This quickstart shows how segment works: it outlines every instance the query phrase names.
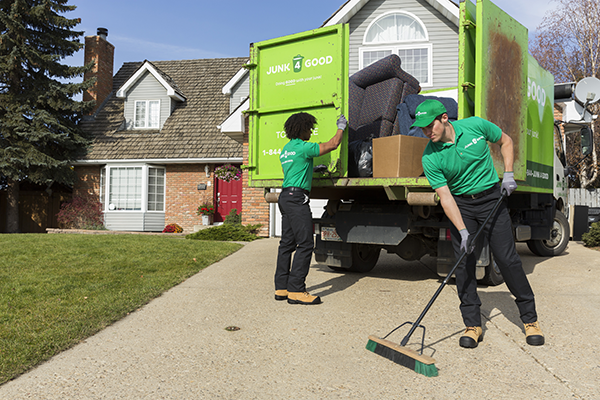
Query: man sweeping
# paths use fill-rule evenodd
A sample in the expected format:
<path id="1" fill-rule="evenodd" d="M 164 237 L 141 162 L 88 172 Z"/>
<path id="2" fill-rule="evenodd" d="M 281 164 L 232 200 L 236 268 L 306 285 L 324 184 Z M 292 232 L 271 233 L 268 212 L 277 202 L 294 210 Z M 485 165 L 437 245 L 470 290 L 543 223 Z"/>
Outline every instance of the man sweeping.
<path id="1" fill-rule="evenodd" d="M 457 260 L 462 253 L 470 251 L 469 235 L 474 233 L 501 196 L 501 190 L 508 196 L 517 188 L 513 171 L 514 152 L 512 139 L 496 125 L 479 117 L 474 117 L 450 122 L 445 107 L 437 100 L 429 99 L 417 106 L 415 126 L 421 127 L 424 133 L 430 140 L 422 156 L 422 162 L 425 174 L 431 185 L 438 195 L 445 213 L 452 223 L 451 230 L 453 247 Z M 544 345 L 544 337 L 539 326 L 533 293 L 515 248 L 510 217 L 504 201 L 484 231 L 494 257 L 508 288 L 513 295 L 525 328 L 526 342 L 533 346 Z M 480 308 L 481 302 L 477 293 L 477 283 L 475 275 L 476 256 L 471 252 L 456 269 L 455 276 L 461 311 L 466 330 L 459 340 L 460 347 L 475 348 L 483 338 Z M 487 141 L 499 145 L 505 169 L 501 186 L 495 169 Z"/>

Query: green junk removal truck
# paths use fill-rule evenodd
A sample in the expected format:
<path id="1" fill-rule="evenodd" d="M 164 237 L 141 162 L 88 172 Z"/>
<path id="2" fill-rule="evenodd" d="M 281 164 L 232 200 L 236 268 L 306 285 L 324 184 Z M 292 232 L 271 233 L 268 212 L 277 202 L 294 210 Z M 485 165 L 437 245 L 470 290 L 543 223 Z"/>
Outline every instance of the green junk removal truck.
<path id="1" fill-rule="evenodd" d="M 540 256 L 558 255 L 566 249 L 570 234 L 567 217 L 565 169 L 555 152 L 553 103 L 554 99 L 554 79 L 528 52 L 528 33 L 526 29 L 488 0 L 478 0 L 476 5 L 468 1 L 460 2 L 458 94 L 457 115 L 459 119 L 476 115 L 495 123 L 512 138 L 515 148 L 514 175 L 519 187 L 508 200 L 516 241 L 526 242 L 531 251 Z M 372 135 L 372 165 L 372 176 L 363 176 L 349 173 L 354 159 L 349 150 L 355 138 L 360 144 L 362 127 L 347 135 L 338 150 L 315 159 L 316 165 L 310 198 L 328 200 L 322 217 L 314 220 L 316 261 L 339 271 L 368 272 L 375 266 L 382 248 L 407 260 L 417 260 L 426 255 L 437 257 L 437 273 L 445 277 L 455 260 L 449 238 L 450 223 L 422 171 L 421 155 L 428 138 L 394 134 L 397 129 L 388 130 L 385 137 Z M 249 151 L 248 160 L 249 186 L 264 188 L 267 201 L 274 202 L 283 179 L 279 157 L 287 139 L 283 130 L 284 123 L 291 114 L 302 111 L 313 114 L 321 123 L 312 135 L 311 142 L 325 142 L 335 134 L 335 121 L 340 114 L 347 115 L 351 126 L 364 104 L 355 110 L 352 105 L 348 60 L 349 54 L 349 26 L 341 24 L 252 44 L 250 64 Z M 477 247 L 477 279 L 493 286 L 503 281 L 486 242 L 481 240 Z M 401 71 L 405 83 L 396 89 L 415 94 L 419 91 L 417 80 Z M 492 152 L 499 176 L 504 172 L 499 151 L 492 145 Z M 379 119 L 370 125 L 376 124 L 380 133 L 388 122 Z M 361 96 L 368 97 L 368 87 Z"/>

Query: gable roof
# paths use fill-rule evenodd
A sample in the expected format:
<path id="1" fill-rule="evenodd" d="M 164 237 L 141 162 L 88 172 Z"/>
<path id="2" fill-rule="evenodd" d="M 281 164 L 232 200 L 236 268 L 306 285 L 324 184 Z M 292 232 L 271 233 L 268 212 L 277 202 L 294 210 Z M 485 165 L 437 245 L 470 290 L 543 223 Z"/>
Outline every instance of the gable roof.
<path id="1" fill-rule="evenodd" d="M 222 91 L 223 94 L 230 95 L 232 94 L 233 88 L 249 74 L 249 70 L 246 68 L 241 68 L 236 74 L 223 88 Z"/>
<path id="2" fill-rule="evenodd" d="M 145 74 L 147 72 L 153 75 L 156 80 L 164 87 L 167 92 L 167 95 L 172 98 L 181 101 L 185 101 L 185 97 L 182 92 L 172 79 L 161 70 L 156 68 L 151 62 L 145 60 L 135 73 L 118 89 L 116 96 L 120 98 L 126 98 L 127 93 Z"/>
<path id="3" fill-rule="evenodd" d="M 321 25 L 324 26 L 329 26 L 347 22 L 363 8 L 370 0 L 348 0 Z M 426 0 L 429 4 L 437 10 L 449 20 L 457 26 L 459 25 L 459 6 L 452 1 L 448 0 Z"/>
<path id="4" fill-rule="evenodd" d="M 248 57 L 209 59 L 124 63 L 113 78 L 113 94 L 123 88 L 144 65 L 154 68 L 173 90 L 185 93 L 186 102 L 177 102 L 172 113 L 165 123 L 161 130 L 123 130 L 124 122 L 124 99 L 112 94 L 92 119 L 86 119 L 81 122 L 82 129 L 92 134 L 93 142 L 86 158 L 77 163 L 105 163 L 109 161 L 151 161 L 169 163 L 198 162 L 219 162 L 225 160 L 242 159 L 242 145 L 221 133 L 217 126 L 229 115 L 229 98 L 222 93 L 222 88 L 240 69 Z"/>

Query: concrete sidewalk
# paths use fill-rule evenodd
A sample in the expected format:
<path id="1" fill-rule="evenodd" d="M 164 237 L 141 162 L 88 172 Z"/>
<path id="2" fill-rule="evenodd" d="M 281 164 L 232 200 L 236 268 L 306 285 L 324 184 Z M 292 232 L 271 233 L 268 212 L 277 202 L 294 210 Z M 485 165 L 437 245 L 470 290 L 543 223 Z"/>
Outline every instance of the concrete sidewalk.
<path id="1" fill-rule="evenodd" d="M 435 273 L 435 261 L 429 257 L 417 262 L 406 262 L 394 255 L 382 254 L 379 265 L 369 274 L 340 274 L 314 264 L 308 277 L 309 292 L 322 296 L 324 304 L 316 306 L 291 305 L 273 300 L 273 277 L 278 239 L 265 239 L 250 243 L 233 255 L 209 267 L 126 318 L 26 374 L 0 387 L 0 399 L 395 399 L 516 399 L 600 399 L 600 336 L 597 332 L 600 321 L 598 282 L 600 278 L 600 253 L 572 242 L 564 255 L 550 259 L 534 257 L 523 244 L 518 247 L 537 299 L 540 320 L 547 344 L 541 347 L 527 347 L 516 307 L 505 286 L 480 288 L 486 325 L 484 341 L 475 349 L 461 349 L 457 339 L 463 330 L 454 283 L 446 287 L 423 321 L 427 329 L 425 354 L 435 357 L 440 376 L 427 378 L 365 350 L 368 334 L 382 336 L 404 321 L 416 319 L 441 282 Z M 416 333 L 408 346 L 418 349 L 418 337 Z M 398 343 L 403 338 L 400 332 L 389 338 Z M 237 331 L 225 330 L 230 326 L 240 327 Z"/>

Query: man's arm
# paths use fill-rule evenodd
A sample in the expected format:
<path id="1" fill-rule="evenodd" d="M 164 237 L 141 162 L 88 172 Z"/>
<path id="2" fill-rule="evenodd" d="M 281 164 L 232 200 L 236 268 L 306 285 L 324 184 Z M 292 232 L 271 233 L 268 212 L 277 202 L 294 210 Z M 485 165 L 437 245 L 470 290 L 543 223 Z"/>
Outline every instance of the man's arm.
<path id="1" fill-rule="evenodd" d="M 510 196 L 512 192 L 516 190 L 517 186 L 516 182 L 514 179 L 513 165 L 514 163 L 514 153 L 513 142 L 511 138 L 503 132 L 502 133 L 500 140 L 496 143 L 500 146 L 500 150 L 502 155 L 505 169 L 502 182 L 501 191 L 506 193 L 507 196 Z"/>
<path id="2" fill-rule="evenodd" d="M 456 228 L 460 231 L 466 228 L 459 209 L 447 185 L 434 190 L 440 198 L 440 202 L 443 208 L 445 213 Z"/>
<path id="3" fill-rule="evenodd" d="M 347 126 L 348 122 L 344 115 L 340 115 L 340 116 L 336 122 L 337 128 L 336 134 L 327 142 L 318 144 L 320 150 L 319 155 L 323 155 L 328 153 L 334 150 L 339 146 L 341 142 L 343 137 L 343 133 Z"/>
<path id="4" fill-rule="evenodd" d="M 320 156 L 328 153 L 336 149 L 340 144 L 342 140 L 344 130 L 340 129 L 338 129 L 335 134 L 328 142 L 320 143 L 319 144 L 320 151 L 319 154 Z"/>
<path id="5" fill-rule="evenodd" d="M 500 151 L 503 158 L 505 172 L 513 172 L 514 156 L 513 142 L 510 136 L 502 132 L 501 138 L 496 142 L 500 147 Z"/>

